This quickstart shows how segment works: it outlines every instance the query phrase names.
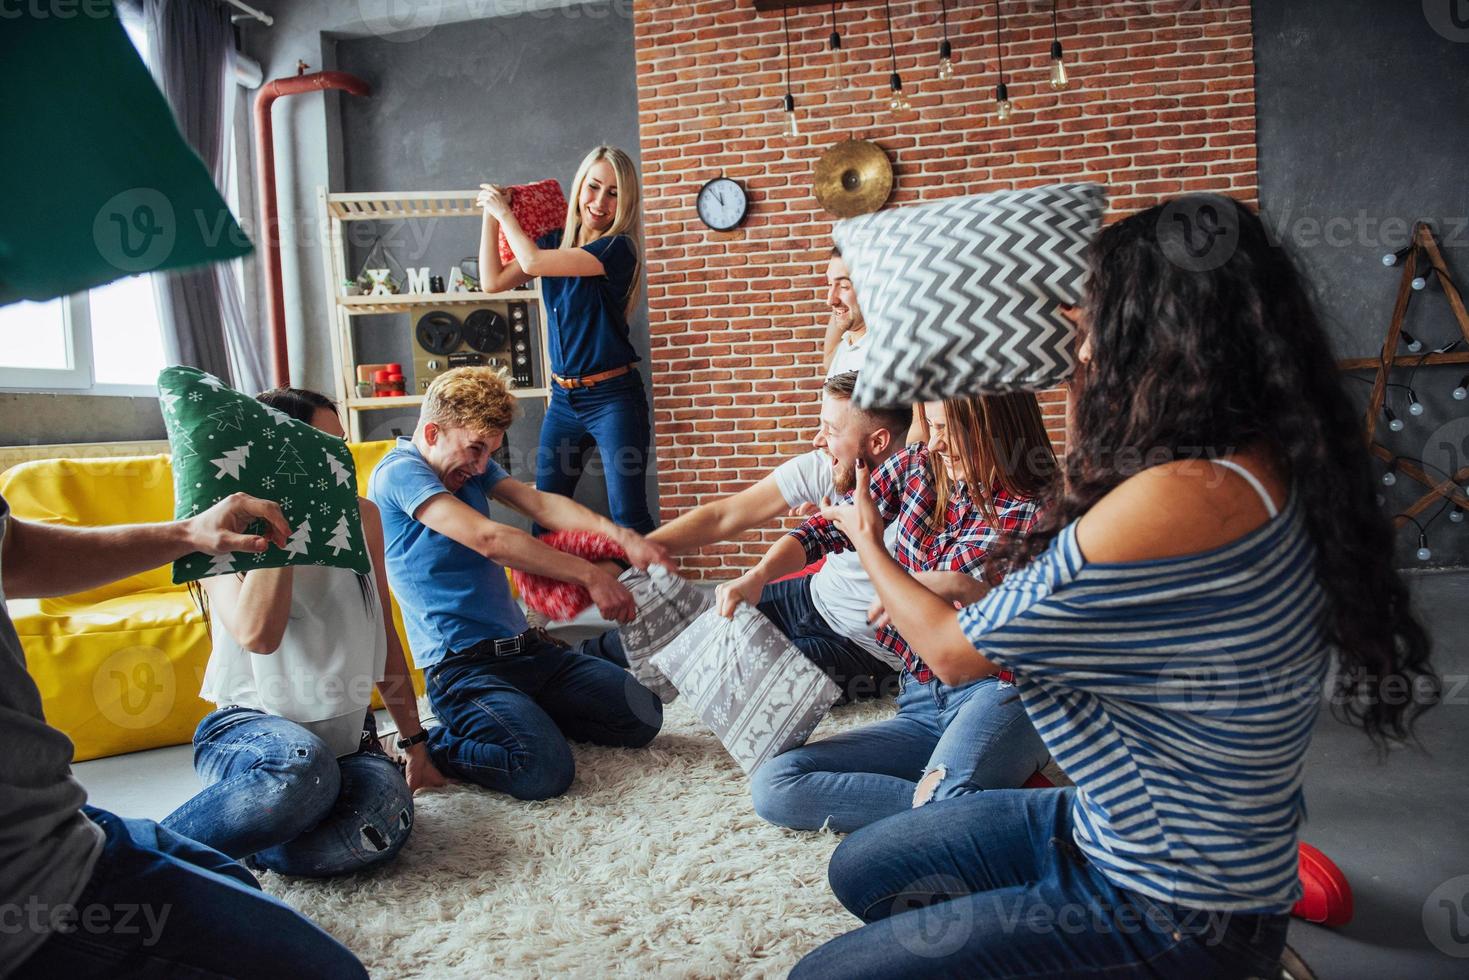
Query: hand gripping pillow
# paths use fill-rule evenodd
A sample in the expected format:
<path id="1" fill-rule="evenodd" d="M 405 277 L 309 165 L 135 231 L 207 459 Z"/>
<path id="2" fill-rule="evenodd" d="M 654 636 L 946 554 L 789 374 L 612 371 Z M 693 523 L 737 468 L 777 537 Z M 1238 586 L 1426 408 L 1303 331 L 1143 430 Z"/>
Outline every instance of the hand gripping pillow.
<path id="1" fill-rule="evenodd" d="M 623 572 L 619 579 L 632 593 L 637 604 L 637 616 L 621 629 L 621 640 L 630 669 L 636 678 L 666 704 L 677 698 L 677 689 L 650 661 L 712 605 L 712 596 L 660 565 L 652 565 L 646 572 L 635 568 Z"/>
<path id="2" fill-rule="evenodd" d="M 550 231 L 563 227 L 566 221 L 567 201 L 557 181 L 552 178 L 538 182 L 511 187 L 510 208 L 527 236 L 533 241 Z M 507 264 L 516 259 L 502 228 L 499 237 L 499 252 L 502 262 Z"/>
<path id="3" fill-rule="evenodd" d="M 515 587 L 528 606 L 557 621 L 572 619 L 592 604 L 590 593 L 584 586 L 512 568 L 510 574 Z M 624 559 L 624 550 L 604 535 L 585 531 L 549 532 L 540 539 L 542 543 L 561 551 L 593 562 L 608 559 Z"/>
<path id="4" fill-rule="evenodd" d="M 168 367 L 160 373 L 157 384 L 172 455 L 176 520 L 195 516 L 237 491 L 278 503 L 292 531 L 284 549 L 271 545 L 261 554 L 237 552 L 215 557 L 196 552 L 173 562 L 173 581 L 177 584 L 228 573 L 291 565 L 330 565 L 365 574 L 370 571 L 360 516 L 353 459 L 346 443 L 228 387 L 210 374 L 188 367 Z"/>
<path id="5" fill-rule="evenodd" d="M 862 313 L 873 334 L 853 398 L 858 407 L 902 404 L 976 394 L 1045 389 L 1064 379 L 1074 370 L 1074 326 L 1061 314 L 1061 306 L 1080 303 L 1086 271 L 1086 251 L 1099 230 L 1105 199 L 1103 188 L 1095 184 L 1067 184 L 952 198 L 870 214 L 837 222 L 833 234 L 851 274 Z"/>
<path id="6" fill-rule="evenodd" d="M 686 698 L 748 775 L 774 756 L 803 744 L 840 695 L 840 689 L 817 667 L 803 656 L 774 624 L 750 604 L 740 604 L 730 620 L 709 609 L 652 660 Z"/>

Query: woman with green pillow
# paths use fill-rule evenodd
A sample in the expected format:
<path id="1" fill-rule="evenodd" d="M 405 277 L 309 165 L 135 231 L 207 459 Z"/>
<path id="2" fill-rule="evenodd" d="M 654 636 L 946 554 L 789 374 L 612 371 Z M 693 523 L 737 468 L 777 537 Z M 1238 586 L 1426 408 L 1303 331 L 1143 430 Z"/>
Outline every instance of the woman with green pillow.
<path id="1" fill-rule="evenodd" d="M 352 872 L 390 860 L 405 843 L 413 823 L 412 792 L 447 782 L 430 760 L 404 653 L 388 610 L 381 520 L 374 505 L 359 499 L 372 575 L 316 565 L 264 569 L 203 579 L 214 644 L 200 695 L 219 706 L 199 724 L 193 740 L 195 769 L 207 787 L 162 821 L 165 827 L 253 865 L 293 876 L 327 876 Z M 262 403 L 335 436 L 344 435 L 333 401 L 315 392 L 280 387 L 257 396 Z M 379 746 L 370 701 L 374 683 L 398 728 L 407 759 L 403 773 Z"/>

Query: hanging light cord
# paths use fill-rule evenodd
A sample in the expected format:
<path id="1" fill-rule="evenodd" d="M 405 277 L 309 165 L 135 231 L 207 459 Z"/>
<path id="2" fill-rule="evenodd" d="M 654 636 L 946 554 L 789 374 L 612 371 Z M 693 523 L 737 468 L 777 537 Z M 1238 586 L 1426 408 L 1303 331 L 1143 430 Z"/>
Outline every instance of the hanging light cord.
<path id="1" fill-rule="evenodd" d="M 887 24 L 887 30 L 890 48 L 890 56 L 892 71 L 895 75 L 897 72 L 896 59 L 892 28 L 892 20 L 889 0 L 884 0 L 885 9 Z"/>
<path id="2" fill-rule="evenodd" d="M 1053 26 L 1053 41 L 1059 41 L 1057 18 L 1057 0 L 1053 0 L 1052 18 Z"/>
<path id="3" fill-rule="evenodd" d="M 787 96 L 791 96 L 790 73 L 791 60 L 790 53 L 790 45 L 788 15 L 788 4 L 783 0 L 782 7 L 782 12 L 785 46 L 785 59 L 786 63 L 785 72 L 785 79 L 787 92 Z"/>
<path id="4" fill-rule="evenodd" d="M 947 4 L 946 0 L 941 0 L 941 17 L 943 38 L 946 43 L 949 39 L 947 25 Z"/>
<path id="5" fill-rule="evenodd" d="M 1001 38 L 1002 26 L 1001 17 L 1000 0 L 996 0 L 996 18 L 997 32 L 996 37 L 997 65 L 999 76 L 999 80 L 1001 85 L 1005 84 L 1005 75 L 1003 67 L 1003 58 L 1001 46 Z"/>

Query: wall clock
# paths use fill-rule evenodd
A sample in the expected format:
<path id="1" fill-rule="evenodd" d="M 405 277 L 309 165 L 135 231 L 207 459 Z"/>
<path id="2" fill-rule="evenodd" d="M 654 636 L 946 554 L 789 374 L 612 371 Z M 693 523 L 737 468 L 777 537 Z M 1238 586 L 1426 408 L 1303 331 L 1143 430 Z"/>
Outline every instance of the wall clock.
<path id="1" fill-rule="evenodd" d="M 721 176 L 705 183 L 699 190 L 696 201 L 697 212 L 702 221 L 710 228 L 717 231 L 728 231 L 738 226 L 744 219 L 748 210 L 748 199 L 744 188 L 735 180 Z"/>

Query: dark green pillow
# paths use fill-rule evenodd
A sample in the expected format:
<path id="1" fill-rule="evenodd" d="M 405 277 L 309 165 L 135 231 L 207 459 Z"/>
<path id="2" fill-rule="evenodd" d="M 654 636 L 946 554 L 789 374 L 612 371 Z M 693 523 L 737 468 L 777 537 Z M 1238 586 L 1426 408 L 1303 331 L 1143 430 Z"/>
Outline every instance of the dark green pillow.
<path id="1" fill-rule="evenodd" d="M 158 377 L 159 395 L 171 448 L 176 520 L 195 516 L 236 491 L 279 503 L 292 532 L 284 550 L 271 545 L 262 553 L 237 552 L 215 558 L 195 552 L 173 562 L 173 582 L 182 583 L 222 574 L 291 565 L 328 565 L 366 574 L 370 569 L 361 522 L 354 462 L 346 443 L 224 385 L 218 378 L 194 368 L 177 366 L 164 369 Z"/>
<path id="2" fill-rule="evenodd" d="M 111 4 L 90 0 L 69 15 L 57 5 L 15 4 L 10 12 L 0 11 L 0 166 L 9 194 L 0 214 L 0 304 L 66 295 L 129 275 L 223 260 L 247 253 L 251 247 L 201 161 L 179 133 L 171 109 L 130 42 Z"/>

